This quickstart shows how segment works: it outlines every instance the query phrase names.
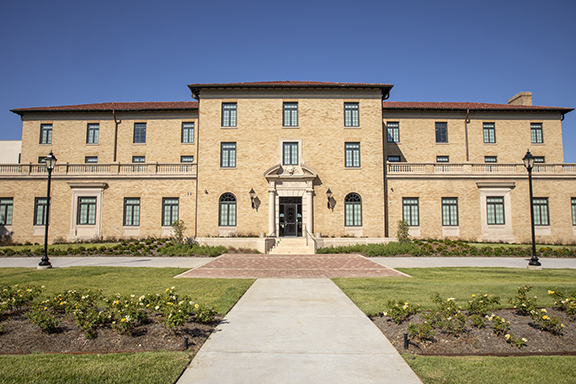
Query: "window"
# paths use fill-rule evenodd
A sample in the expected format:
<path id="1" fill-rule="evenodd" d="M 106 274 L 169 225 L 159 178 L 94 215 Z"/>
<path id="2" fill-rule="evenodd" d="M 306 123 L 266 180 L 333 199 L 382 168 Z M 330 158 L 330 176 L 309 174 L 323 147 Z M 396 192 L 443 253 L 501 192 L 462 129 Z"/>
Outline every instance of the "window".
<path id="1" fill-rule="evenodd" d="M 400 141 L 399 138 L 399 122 L 387 122 L 387 141 L 390 143 L 397 143 Z"/>
<path id="2" fill-rule="evenodd" d="M 531 123 L 531 142 L 534 143 L 543 143 L 542 123 Z"/>
<path id="3" fill-rule="evenodd" d="M 171 226 L 175 222 L 179 220 L 179 198 L 162 198 L 162 226 Z"/>
<path id="4" fill-rule="evenodd" d="M 485 163 L 497 163 L 497 156 L 486 156 L 484 157 Z"/>
<path id="5" fill-rule="evenodd" d="M 52 124 L 41 124 L 40 137 L 40 144 L 52 144 L 52 135 L 53 129 Z"/>
<path id="6" fill-rule="evenodd" d="M 533 198 L 534 220 L 534 225 L 539 226 L 549 226 L 549 215 L 548 202 L 548 198 Z"/>
<path id="7" fill-rule="evenodd" d="M 77 225 L 96 225 L 96 205 L 97 197 L 78 197 Z"/>
<path id="8" fill-rule="evenodd" d="M 124 203 L 123 226 L 140 226 L 140 198 L 124 198 Z"/>
<path id="9" fill-rule="evenodd" d="M 34 225 L 46 225 L 47 211 L 47 198 L 37 198 L 39 197 L 35 198 L 34 215 Z"/>
<path id="10" fill-rule="evenodd" d="M 359 127 L 359 103 L 355 102 L 348 102 L 344 104 L 344 127 Z"/>
<path id="11" fill-rule="evenodd" d="M 345 167 L 360 167 L 360 143 L 356 142 L 345 143 Z"/>
<path id="12" fill-rule="evenodd" d="M 236 143 L 232 143 L 221 143 L 221 168 L 236 168 Z"/>
<path id="13" fill-rule="evenodd" d="M 132 159 L 132 163 L 145 163 L 145 156 L 133 156 Z"/>
<path id="14" fill-rule="evenodd" d="M 284 102 L 283 105 L 283 126 L 288 127 L 293 127 L 298 126 L 298 102 Z"/>
<path id="15" fill-rule="evenodd" d="M 134 130 L 133 143 L 146 143 L 146 123 L 135 123 L 134 126 Z"/>
<path id="16" fill-rule="evenodd" d="M 283 165 L 298 165 L 298 143 L 296 142 L 284 142 L 283 145 Z"/>
<path id="17" fill-rule="evenodd" d="M 87 126 L 87 130 L 86 143 L 89 144 L 98 144 L 99 142 L 99 124 L 97 123 L 89 123 Z"/>
<path id="18" fill-rule="evenodd" d="M 484 143 L 496 143 L 495 132 L 495 123 L 483 123 L 483 133 Z"/>
<path id="19" fill-rule="evenodd" d="M 85 163 L 97 163 L 98 161 L 98 157 L 96 156 L 86 156 L 85 159 Z"/>
<path id="20" fill-rule="evenodd" d="M 571 202 L 572 216 L 572 225 L 575 226 L 576 226 L 576 198 L 571 198 Z"/>
<path id="21" fill-rule="evenodd" d="M 504 197 L 486 197 L 487 213 L 487 221 L 488 225 L 505 225 L 504 208 Z"/>
<path id="22" fill-rule="evenodd" d="M 446 122 L 436 122 L 435 125 L 436 139 L 436 143 L 448 143 L 448 139 L 447 124 Z"/>
<path id="23" fill-rule="evenodd" d="M 537 163 L 545 163 L 545 157 L 543 156 L 535 156 L 534 158 L 534 162 Z"/>
<path id="24" fill-rule="evenodd" d="M 194 141 L 194 130 L 195 126 L 193 122 L 183 122 L 182 125 L 181 142 L 184 143 L 193 143 Z"/>
<path id="25" fill-rule="evenodd" d="M 46 161 L 46 156 L 39 156 L 38 159 L 38 164 L 44 164 Z"/>
<path id="26" fill-rule="evenodd" d="M 400 162 L 401 159 L 400 156 L 388 156 L 387 159 L 388 162 Z"/>
<path id="27" fill-rule="evenodd" d="M 237 103 L 222 103 L 222 127 L 236 127 L 237 123 L 236 121 L 237 119 Z"/>
<path id="28" fill-rule="evenodd" d="M 442 198 L 442 226 L 458 226 L 458 198 Z"/>
<path id="29" fill-rule="evenodd" d="M 180 162 L 183 163 L 193 163 L 194 161 L 194 156 L 190 156 L 192 155 L 188 156 L 181 156 L 180 158 Z"/>
<path id="30" fill-rule="evenodd" d="M 4 225 L 7 226 L 12 225 L 13 207 L 13 198 L 0 198 L 0 225 Z"/>
<path id="31" fill-rule="evenodd" d="M 403 220 L 410 226 L 419 226 L 419 198 L 403 198 Z"/>
<path id="32" fill-rule="evenodd" d="M 235 196 L 231 193 L 225 193 L 220 197 L 219 206 L 219 226 L 236 226 L 236 200 Z"/>
<path id="33" fill-rule="evenodd" d="M 436 162 L 439 163 L 448 163 L 449 161 L 449 156 L 443 155 L 439 155 L 441 156 L 436 156 Z"/>
<path id="34" fill-rule="evenodd" d="M 345 207 L 345 226 L 362 226 L 362 204 L 361 197 L 356 193 L 351 193 L 346 196 L 344 201 Z"/>

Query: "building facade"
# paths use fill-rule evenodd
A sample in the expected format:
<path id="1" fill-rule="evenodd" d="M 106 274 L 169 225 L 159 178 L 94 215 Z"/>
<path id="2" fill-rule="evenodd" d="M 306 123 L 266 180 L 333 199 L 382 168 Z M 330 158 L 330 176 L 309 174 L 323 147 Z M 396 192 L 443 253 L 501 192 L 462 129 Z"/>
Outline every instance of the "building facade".
<path id="1" fill-rule="evenodd" d="M 395 236 L 399 219 L 408 222 L 413 237 L 512 242 L 527 242 L 530 238 L 530 206 L 527 173 L 521 160 L 528 148 L 538 161 L 534 171 L 534 200 L 537 238 L 544 243 L 573 243 L 576 238 L 576 165 L 563 163 L 561 121 L 570 108 L 532 106 L 530 93 L 520 93 L 506 104 L 387 102 L 392 85 L 312 82 L 262 82 L 221 84 L 189 84 L 194 102 L 114 103 L 14 109 L 23 121 L 21 164 L 0 166 L 1 222 L 14 241 L 42 242 L 46 217 L 46 167 L 40 163 L 50 151 L 59 159 L 52 176 L 50 239 L 72 241 L 94 237 L 142 237 L 171 235 L 173 221 L 184 220 L 187 235 L 203 243 L 248 246 L 264 252 L 283 252 L 281 243 L 302 252 L 329 245 L 388 241 Z"/>

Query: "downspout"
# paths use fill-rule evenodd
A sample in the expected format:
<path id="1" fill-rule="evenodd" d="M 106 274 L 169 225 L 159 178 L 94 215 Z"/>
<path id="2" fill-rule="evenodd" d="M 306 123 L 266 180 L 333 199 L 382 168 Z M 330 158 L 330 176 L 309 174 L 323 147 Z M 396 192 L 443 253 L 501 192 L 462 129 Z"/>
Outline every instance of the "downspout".
<path id="1" fill-rule="evenodd" d="M 465 121 L 465 133 L 466 151 L 466 161 L 469 162 L 469 148 L 468 131 L 469 115 L 470 111 L 471 110 L 467 109 Z"/>
<path id="2" fill-rule="evenodd" d="M 112 114 L 114 119 L 115 124 L 114 141 L 113 159 L 113 163 L 117 161 L 117 151 L 118 131 L 118 126 L 121 121 L 117 120 L 115 112 L 115 110 L 112 110 Z"/>
<path id="3" fill-rule="evenodd" d="M 198 117 L 196 121 L 195 127 L 196 143 L 196 179 L 195 202 L 194 228 L 194 237 L 196 240 L 198 233 L 198 205 L 199 183 L 199 149 L 200 141 L 199 136 L 200 138 L 199 132 L 200 134 L 199 128 L 200 124 L 200 107 L 199 90 L 196 95 L 192 90 L 192 96 L 198 100 Z"/>
<path id="4" fill-rule="evenodd" d="M 382 112 L 382 129 L 383 169 L 383 180 L 384 202 L 384 237 L 389 237 L 389 204 L 388 193 L 387 170 L 387 156 L 386 147 L 387 139 L 386 141 L 387 134 L 387 130 L 384 121 L 384 117 Z M 388 99 L 390 95 L 390 90 L 389 88 L 385 94 L 383 94 L 382 101 Z"/>

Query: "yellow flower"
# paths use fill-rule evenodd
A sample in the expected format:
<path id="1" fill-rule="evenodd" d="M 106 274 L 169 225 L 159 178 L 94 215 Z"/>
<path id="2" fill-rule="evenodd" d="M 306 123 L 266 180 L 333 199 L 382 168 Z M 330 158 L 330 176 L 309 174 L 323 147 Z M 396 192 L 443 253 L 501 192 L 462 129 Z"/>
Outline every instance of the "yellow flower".
<path id="1" fill-rule="evenodd" d="M 551 290 L 550 290 L 547 292 L 551 295 L 553 295 L 555 292 Z"/>
<path id="2" fill-rule="evenodd" d="M 199 308 L 199 305 L 197 304 L 195 304 L 195 308 Z"/>
<path id="3" fill-rule="evenodd" d="M 119 321 L 124 322 L 127 320 L 124 318 L 123 318 Z"/>
<path id="4" fill-rule="evenodd" d="M 545 320 L 549 318 L 545 315 L 543 316 L 542 317 L 543 320 Z"/>
<path id="5" fill-rule="evenodd" d="M 474 294 L 472 294 L 473 299 L 475 297 L 477 296 Z"/>
<path id="6" fill-rule="evenodd" d="M 509 340 L 511 336 L 508 334 L 506 334 L 505 337 L 508 341 Z"/>

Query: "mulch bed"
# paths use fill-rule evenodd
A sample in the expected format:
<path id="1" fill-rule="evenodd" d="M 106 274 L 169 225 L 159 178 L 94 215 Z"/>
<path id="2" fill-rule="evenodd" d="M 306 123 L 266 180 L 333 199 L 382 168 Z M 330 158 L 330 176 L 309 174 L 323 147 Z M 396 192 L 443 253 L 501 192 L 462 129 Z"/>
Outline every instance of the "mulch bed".
<path id="1" fill-rule="evenodd" d="M 108 327 L 102 327 L 98 329 L 97 337 L 93 339 L 87 339 L 83 332 L 75 326 L 72 320 L 68 319 L 62 322 L 55 333 L 44 333 L 39 328 L 28 321 L 20 309 L 7 315 L 0 323 L 0 354 L 56 353 L 109 353 L 155 351 L 173 351 L 184 350 L 184 338 L 188 336 L 188 351 L 197 352 L 217 325 L 222 320 L 219 315 L 211 324 L 203 324 L 191 322 L 171 330 L 159 322 L 157 318 L 152 316 L 147 323 L 134 328 L 131 334 L 120 334 L 115 330 Z"/>
<path id="2" fill-rule="evenodd" d="M 393 322 L 390 318 L 375 316 L 372 320 L 400 353 L 410 353 L 426 355 L 496 355 L 565 354 L 576 355 L 576 322 L 561 311 L 551 308 L 547 308 L 548 313 L 560 318 L 565 327 L 561 335 L 555 335 L 542 330 L 534 323 L 530 317 L 519 315 L 515 309 L 503 309 L 492 311 L 496 315 L 502 317 L 510 322 L 510 333 L 515 337 L 528 339 L 526 344 L 520 349 L 506 342 L 505 337 L 495 335 L 490 322 L 488 320 L 485 328 L 479 329 L 468 322 L 466 332 L 457 336 L 444 333 L 436 329 L 434 341 L 424 341 L 416 339 L 410 341 L 416 343 L 420 348 L 410 344 L 408 350 L 404 349 L 404 335 L 410 323 L 422 323 L 420 314 L 416 314 L 408 320 L 399 325 Z"/>

